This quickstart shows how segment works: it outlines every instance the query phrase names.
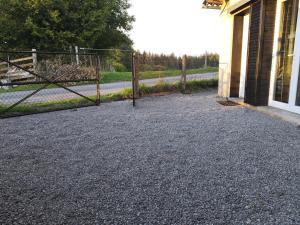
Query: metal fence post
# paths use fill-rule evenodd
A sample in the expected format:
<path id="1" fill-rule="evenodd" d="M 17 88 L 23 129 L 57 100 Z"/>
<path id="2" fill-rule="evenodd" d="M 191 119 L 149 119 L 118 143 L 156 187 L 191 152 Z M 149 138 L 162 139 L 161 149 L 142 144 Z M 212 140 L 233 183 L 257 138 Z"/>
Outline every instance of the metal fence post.
<path id="1" fill-rule="evenodd" d="M 184 55 L 182 59 L 182 75 L 181 82 L 184 93 L 186 91 L 186 87 L 187 75 L 186 69 L 187 65 L 187 55 Z"/>
<path id="2" fill-rule="evenodd" d="M 134 68 L 135 74 L 134 72 L 135 76 L 135 97 L 136 99 L 139 98 L 139 54 L 137 53 L 135 53 L 134 60 Z"/>
<path id="3" fill-rule="evenodd" d="M 100 97 L 101 99 L 100 90 L 100 81 L 101 77 L 100 72 L 101 74 L 100 69 L 100 59 L 98 55 L 97 54 L 96 61 L 96 79 L 97 89 L 96 104 L 98 107 L 100 104 Z"/>
<path id="4" fill-rule="evenodd" d="M 136 95 L 135 90 L 136 92 L 135 87 L 135 78 L 136 80 L 135 72 L 135 52 L 133 52 L 132 55 L 132 91 L 133 107 L 137 106 L 136 105 L 136 101 L 135 97 Z"/>

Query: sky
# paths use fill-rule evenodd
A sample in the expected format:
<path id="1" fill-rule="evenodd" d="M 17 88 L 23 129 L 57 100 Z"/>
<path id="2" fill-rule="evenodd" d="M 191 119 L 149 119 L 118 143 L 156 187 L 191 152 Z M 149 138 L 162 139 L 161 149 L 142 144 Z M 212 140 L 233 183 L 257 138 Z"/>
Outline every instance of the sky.
<path id="1" fill-rule="evenodd" d="M 203 0 L 129 0 L 132 6 L 128 13 L 135 16 L 136 21 L 133 25 L 133 29 L 130 33 L 130 36 L 134 42 L 134 48 L 141 51 L 146 51 L 156 53 L 163 53 L 167 54 L 174 53 L 179 56 L 184 54 L 193 55 L 199 55 L 205 53 L 205 51 L 219 53 L 220 47 L 218 43 L 219 36 L 219 19 L 220 11 L 216 10 L 208 10 L 202 9 L 202 4 Z"/>

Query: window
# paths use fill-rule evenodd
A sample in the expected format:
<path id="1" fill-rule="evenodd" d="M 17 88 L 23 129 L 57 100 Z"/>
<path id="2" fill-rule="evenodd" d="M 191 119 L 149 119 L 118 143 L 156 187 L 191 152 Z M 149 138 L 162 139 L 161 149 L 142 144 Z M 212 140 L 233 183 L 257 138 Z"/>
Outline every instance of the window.
<path id="1" fill-rule="evenodd" d="M 296 98 L 296 105 L 299 106 L 300 106 L 300 71 L 298 74 L 298 86 Z"/>
<path id="2" fill-rule="evenodd" d="M 282 4 L 281 15 L 280 28 L 278 40 L 278 47 L 277 58 L 275 90 L 275 100 L 281 102 L 288 103 L 289 100 L 290 84 L 292 72 L 292 67 L 293 61 L 295 40 L 296 28 L 298 12 L 298 4 L 299 0 L 283 0 L 281 4 Z"/>

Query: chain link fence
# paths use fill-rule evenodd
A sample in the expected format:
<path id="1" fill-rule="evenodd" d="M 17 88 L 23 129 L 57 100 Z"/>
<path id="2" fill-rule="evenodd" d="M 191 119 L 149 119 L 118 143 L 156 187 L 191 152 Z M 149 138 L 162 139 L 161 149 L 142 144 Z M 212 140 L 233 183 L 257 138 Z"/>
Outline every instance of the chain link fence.
<path id="1" fill-rule="evenodd" d="M 26 51 L 22 52 L 0 52 L 0 117 L 7 117 L 23 115 L 65 109 L 96 105 L 100 104 L 100 56 L 90 53 L 79 53 L 75 54 L 67 52 L 51 52 Z"/>
<path id="2" fill-rule="evenodd" d="M 207 81 L 209 80 L 214 83 L 218 76 L 218 63 L 219 59 L 216 54 L 198 56 L 189 56 L 185 55 L 180 57 L 174 55 L 154 54 L 147 53 L 137 53 L 139 84 L 140 82 L 139 91 L 140 95 L 154 94 L 166 92 L 176 92 L 180 91 L 185 93 L 198 90 L 203 87 L 208 86 L 213 86 Z M 205 80 L 208 82 L 201 82 Z"/>
<path id="3" fill-rule="evenodd" d="M 77 47 L 67 52 L 46 52 L 38 51 L 0 52 L 0 117 L 8 117 L 66 109 L 98 105 L 103 102 L 128 99 L 132 99 L 135 106 L 135 99 L 145 95 L 167 92 L 175 92 L 190 89 L 196 90 L 206 86 L 214 86 L 215 81 L 211 84 L 207 82 L 194 82 L 196 81 L 213 79 L 217 77 L 217 67 L 207 65 L 215 65 L 218 59 L 208 61 L 200 57 L 177 57 L 173 55 L 157 55 L 135 52 L 131 50 L 111 49 L 94 49 Z"/>

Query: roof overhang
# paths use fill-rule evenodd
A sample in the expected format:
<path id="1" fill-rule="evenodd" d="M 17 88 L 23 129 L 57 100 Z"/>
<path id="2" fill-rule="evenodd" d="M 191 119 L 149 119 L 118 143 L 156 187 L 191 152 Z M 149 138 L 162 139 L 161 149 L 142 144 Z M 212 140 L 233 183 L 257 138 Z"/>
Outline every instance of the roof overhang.
<path id="1" fill-rule="evenodd" d="M 202 5 L 203 8 L 206 9 L 215 9 L 220 10 L 223 4 L 223 0 L 204 0 L 203 4 Z"/>
<path id="2" fill-rule="evenodd" d="M 232 14 L 234 14 L 247 7 L 251 4 L 255 2 L 257 0 L 241 0 L 239 1 L 235 4 L 234 5 L 230 5 L 227 9 L 228 12 Z"/>

